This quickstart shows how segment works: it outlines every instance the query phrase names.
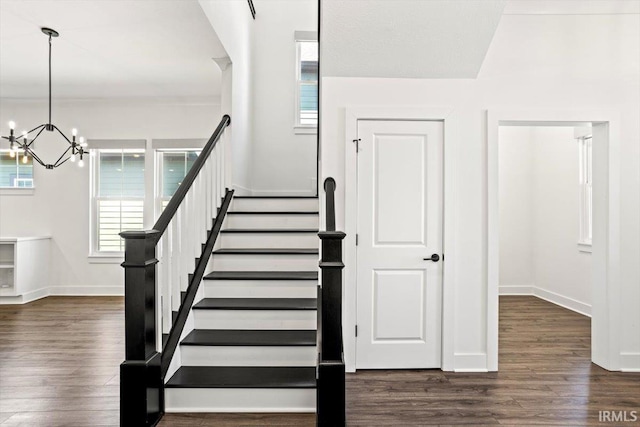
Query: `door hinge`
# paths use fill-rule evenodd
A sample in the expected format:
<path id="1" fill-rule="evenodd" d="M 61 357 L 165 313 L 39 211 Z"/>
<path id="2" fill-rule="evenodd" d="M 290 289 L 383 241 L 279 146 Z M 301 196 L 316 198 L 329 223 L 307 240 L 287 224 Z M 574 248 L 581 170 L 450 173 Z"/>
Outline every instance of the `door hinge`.
<path id="1" fill-rule="evenodd" d="M 445 257 L 444 259 L 445 256 L 443 252 L 442 256 L 442 260 L 444 263 L 444 261 Z"/>
<path id="2" fill-rule="evenodd" d="M 351 142 L 355 143 L 356 148 L 356 152 L 359 152 L 359 142 L 362 140 L 360 139 L 355 139 Z"/>
<path id="3" fill-rule="evenodd" d="M 358 246 L 359 238 L 358 239 L 358 234 L 356 234 L 355 238 L 355 242 L 356 246 Z"/>
<path id="4" fill-rule="evenodd" d="M 355 325 L 355 335 L 357 338 L 358 334 L 358 327 L 359 326 Z"/>

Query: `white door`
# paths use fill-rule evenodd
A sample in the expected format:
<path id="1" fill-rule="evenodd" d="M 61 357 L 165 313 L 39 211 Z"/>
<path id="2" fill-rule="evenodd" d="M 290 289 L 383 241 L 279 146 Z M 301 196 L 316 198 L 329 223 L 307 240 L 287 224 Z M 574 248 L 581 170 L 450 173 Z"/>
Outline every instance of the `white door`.
<path id="1" fill-rule="evenodd" d="M 359 146 L 357 172 L 358 215 L 357 224 L 358 241 L 357 250 L 357 329 L 356 368 L 361 369 L 406 368 L 441 368 L 441 313 L 443 209 L 443 123 L 436 121 L 395 121 L 359 120 L 358 125 Z M 440 257 L 437 261 L 426 260 L 433 255 Z"/>

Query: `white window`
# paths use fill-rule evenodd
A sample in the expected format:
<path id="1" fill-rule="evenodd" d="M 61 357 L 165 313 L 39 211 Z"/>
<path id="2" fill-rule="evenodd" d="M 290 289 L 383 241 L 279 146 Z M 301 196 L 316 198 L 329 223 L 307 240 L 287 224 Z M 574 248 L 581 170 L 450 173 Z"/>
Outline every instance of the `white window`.
<path id="1" fill-rule="evenodd" d="M 144 149 L 100 149 L 91 151 L 91 165 L 93 177 L 92 194 L 92 251 L 94 255 L 114 255 L 121 254 L 124 250 L 124 242 L 119 233 L 126 230 L 143 230 L 144 218 L 145 176 L 145 160 Z"/>
<path id="2" fill-rule="evenodd" d="M 21 152 L 16 152 L 9 150 L 0 150 L 0 188 L 33 188 L 33 165 L 32 158 L 28 156 L 24 156 Z"/>
<path id="3" fill-rule="evenodd" d="M 318 121 L 318 46 L 317 37 L 312 33 L 300 33 L 304 35 L 296 35 L 296 49 L 297 53 L 296 68 L 296 128 L 303 129 L 316 130 Z"/>
<path id="4" fill-rule="evenodd" d="M 593 220 L 592 211 L 592 202 L 593 198 L 592 179 L 593 175 L 592 170 L 592 136 L 578 138 L 579 150 L 579 155 L 580 175 L 579 179 L 580 189 L 580 234 L 578 243 L 580 248 L 589 251 L 592 243 L 592 224 Z"/>
<path id="5" fill-rule="evenodd" d="M 201 151 L 193 149 L 194 150 L 163 150 L 157 152 L 158 166 L 156 205 L 156 219 L 164 209 L 199 155 Z"/>

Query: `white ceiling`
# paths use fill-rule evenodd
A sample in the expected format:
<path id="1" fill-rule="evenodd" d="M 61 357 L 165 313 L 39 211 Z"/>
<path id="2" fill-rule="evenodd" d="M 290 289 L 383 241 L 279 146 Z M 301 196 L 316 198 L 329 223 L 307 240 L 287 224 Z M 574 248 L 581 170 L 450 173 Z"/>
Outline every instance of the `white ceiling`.
<path id="1" fill-rule="evenodd" d="M 221 72 L 212 58 L 226 56 L 224 50 L 197 0 L 34 0 L 0 0 L 0 97 L 15 98 L 42 98 L 47 96 L 47 37 L 41 33 L 40 27 L 50 27 L 60 32 L 60 37 L 53 39 L 53 96 L 63 98 L 202 97 L 219 96 Z"/>
<path id="2" fill-rule="evenodd" d="M 324 76 L 355 77 L 440 78 L 476 78 L 500 19 L 506 0 L 323 0 L 322 17 L 322 72 Z"/>

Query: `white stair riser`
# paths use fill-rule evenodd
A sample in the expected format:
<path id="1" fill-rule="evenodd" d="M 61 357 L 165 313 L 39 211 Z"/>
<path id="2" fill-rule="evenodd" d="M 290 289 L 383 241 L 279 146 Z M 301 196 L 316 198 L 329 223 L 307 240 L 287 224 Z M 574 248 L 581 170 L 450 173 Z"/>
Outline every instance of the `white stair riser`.
<path id="1" fill-rule="evenodd" d="M 247 215 L 249 214 L 236 215 L 230 214 L 225 219 L 225 228 L 255 229 L 288 228 L 319 228 L 319 219 L 318 215 L 312 215 L 308 214 L 302 215 L 272 214 L 263 214 Z"/>
<path id="2" fill-rule="evenodd" d="M 210 298 L 313 298 L 317 297 L 317 289 L 318 283 L 314 280 L 289 280 L 285 281 L 267 280 L 205 280 L 203 283 L 205 297 Z"/>
<path id="3" fill-rule="evenodd" d="M 317 358 L 317 350 L 315 346 L 199 346 L 181 345 L 181 354 L 182 366 L 303 366 L 307 367 L 316 366 Z"/>
<path id="4" fill-rule="evenodd" d="M 265 211 L 269 212 L 274 211 L 317 211 L 319 206 L 318 199 L 316 198 L 300 198 L 296 199 L 278 198 L 233 198 L 229 211 Z"/>
<path id="5" fill-rule="evenodd" d="M 212 270 L 217 272 L 222 271 L 317 271 L 319 259 L 318 255 L 268 255 L 246 254 L 214 254 L 209 264 Z"/>
<path id="6" fill-rule="evenodd" d="M 257 413 L 272 412 L 315 412 L 316 404 L 316 389 L 265 389 L 235 388 L 165 388 L 165 411 L 169 413 L 188 412 L 253 412 Z"/>
<path id="7" fill-rule="evenodd" d="M 316 330 L 317 316 L 316 311 L 312 310 L 215 310 L 199 309 L 194 311 L 195 325 L 195 329 L 257 329 L 261 330 L 276 329 L 297 329 Z"/>
<path id="8" fill-rule="evenodd" d="M 317 248 L 319 245 L 319 239 L 316 233 L 311 233 L 307 232 L 301 233 L 254 233 L 221 233 L 219 237 L 220 239 L 222 248 Z"/>

